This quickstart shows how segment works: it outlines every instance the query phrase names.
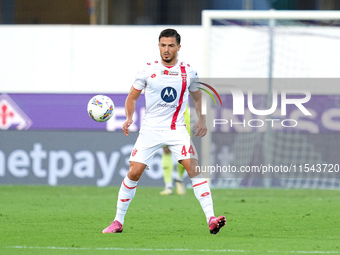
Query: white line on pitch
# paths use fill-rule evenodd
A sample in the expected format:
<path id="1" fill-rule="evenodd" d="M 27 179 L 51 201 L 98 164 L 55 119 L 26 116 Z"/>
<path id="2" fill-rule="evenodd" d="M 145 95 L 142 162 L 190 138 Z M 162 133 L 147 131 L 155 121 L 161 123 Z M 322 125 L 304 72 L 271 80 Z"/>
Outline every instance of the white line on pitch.
<path id="1" fill-rule="evenodd" d="M 52 246 L 48 247 L 26 246 L 4 246 L 1 248 L 18 249 L 36 249 L 59 250 L 98 250 L 121 251 L 152 251 L 163 252 L 167 251 L 178 252 L 205 252 L 209 253 L 213 252 L 218 253 L 226 252 L 235 253 L 251 253 L 249 252 L 256 253 L 283 253 L 304 254 L 339 254 L 340 251 L 289 251 L 269 250 L 265 251 L 247 250 L 222 249 L 213 250 L 211 249 L 197 249 L 175 248 L 134 248 L 112 247 L 97 247 L 93 248 L 87 247 L 54 247 Z"/>

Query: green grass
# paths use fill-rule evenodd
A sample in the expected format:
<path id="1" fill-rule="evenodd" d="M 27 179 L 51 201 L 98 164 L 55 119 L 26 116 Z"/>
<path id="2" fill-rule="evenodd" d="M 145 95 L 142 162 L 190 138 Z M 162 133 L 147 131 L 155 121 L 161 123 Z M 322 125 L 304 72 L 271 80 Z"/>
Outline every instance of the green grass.
<path id="1" fill-rule="evenodd" d="M 110 224 L 114 217 L 118 187 L 99 188 L 95 187 L 57 187 L 35 186 L 0 186 L 0 254 L 123 254 L 146 254 L 150 255 L 187 254 L 278 254 L 301 253 L 340 253 L 340 190 L 292 190 L 270 189 L 216 189 L 212 190 L 216 215 L 224 214 L 227 218 L 227 226 L 217 235 L 210 234 L 201 208 L 192 191 L 188 190 L 187 194 L 181 197 L 176 195 L 165 197 L 159 196 L 160 188 L 138 187 L 135 199 L 132 202 L 125 220 L 123 234 L 102 234 L 101 231 Z"/>

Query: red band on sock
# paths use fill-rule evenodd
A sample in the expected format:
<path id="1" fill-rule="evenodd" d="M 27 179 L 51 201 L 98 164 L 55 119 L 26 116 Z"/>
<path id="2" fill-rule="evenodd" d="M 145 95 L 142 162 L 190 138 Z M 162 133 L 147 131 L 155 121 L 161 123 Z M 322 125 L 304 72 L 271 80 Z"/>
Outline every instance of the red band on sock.
<path id="1" fill-rule="evenodd" d="M 193 187 L 196 187 L 201 185 L 207 183 L 207 181 L 204 181 L 204 182 L 193 185 Z"/>
<path id="2" fill-rule="evenodd" d="M 130 189 L 134 189 L 138 186 L 132 187 L 128 187 L 125 183 L 123 179 L 123 184 L 126 188 Z"/>

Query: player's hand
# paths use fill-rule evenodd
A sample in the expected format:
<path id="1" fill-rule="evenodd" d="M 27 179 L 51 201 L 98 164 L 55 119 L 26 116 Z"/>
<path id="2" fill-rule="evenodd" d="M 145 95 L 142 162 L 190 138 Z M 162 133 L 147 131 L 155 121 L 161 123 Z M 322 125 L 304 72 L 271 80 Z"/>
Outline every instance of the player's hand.
<path id="1" fill-rule="evenodd" d="M 194 125 L 194 129 L 196 132 L 194 136 L 197 136 L 201 138 L 201 137 L 205 136 L 207 132 L 207 128 L 205 120 L 205 118 L 201 117 L 203 118 L 199 118 L 199 119 L 195 126 Z"/>
<path id="2" fill-rule="evenodd" d="M 128 136 L 130 132 L 129 133 L 129 129 L 128 129 L 131 124 L 133 123 L 132 119 L 128 119 L 124 122 L 123 127 L 123 131 L 126 137 L 127 136 Z"/>

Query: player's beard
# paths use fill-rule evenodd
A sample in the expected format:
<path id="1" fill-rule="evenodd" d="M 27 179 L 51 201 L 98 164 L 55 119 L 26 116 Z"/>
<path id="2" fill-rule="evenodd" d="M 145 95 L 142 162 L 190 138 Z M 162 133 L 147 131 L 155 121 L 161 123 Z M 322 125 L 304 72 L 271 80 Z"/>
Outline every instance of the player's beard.
<path id="1" fill-rule="evenodd" d="M 169 58 L 165 58 L 162 54 L 162 59 L 165 63 L 169 63 L 172 62 L 175 57 L 175 56 L 169 54 L 170 57 Z"/>
<path id="2" fill-rule="evenodd" d="M 165 63 L 169 63 L 173 60 L 171 59 L 173 58 L 169 59 L 162 58 L 162 59 Z"/>

